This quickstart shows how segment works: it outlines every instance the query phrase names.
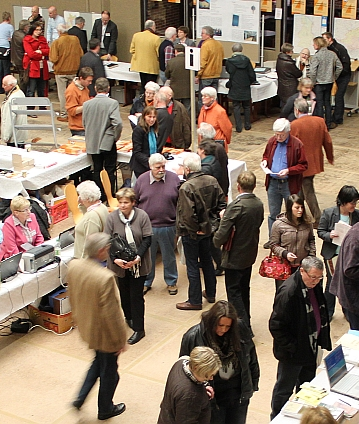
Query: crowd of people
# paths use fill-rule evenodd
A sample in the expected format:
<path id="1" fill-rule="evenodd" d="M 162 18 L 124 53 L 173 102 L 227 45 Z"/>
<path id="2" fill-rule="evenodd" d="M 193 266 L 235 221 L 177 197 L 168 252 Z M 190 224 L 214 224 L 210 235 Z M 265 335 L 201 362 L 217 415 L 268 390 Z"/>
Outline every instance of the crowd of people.
<path id="1" fill-rule="evenodd" d="M 145 295 L 153 286 L 158 246 L 163 260 L 163 278 L 170 296 L 177 295 L 178 270 L 175 249 L 175 235 L 179 237 L 186 264 L 189 296 L 175 307 L 181 311 L 202 310 L 204 300 L 214 306 L 202 314 L 201 322 L 188 330 L 183 337 L 178 359 L 169 374 L 157 423 L 192 422 L 218 424 L 245 423 L 250 399 L 259 386 L 259 368 L 251 324 L 250 289 L 252 267 L 257 259 L 260 229 L 264 219 L 264 203 L 255 195 L 256 177 L 252 171 L 241 172 L 237 180 L 238 196 L 228 205 L 228 152 L 232 134 L 232 124 L 225 110 L 216 100 L 224 53 L 221 43 L 214 39 L 213 27 L 203 26 L 201 34 L 201 67 L 196 78 L 199 84 L 198 151 L 186 154 L 182 164 L 184 179 L 165 169 L 166 159 L 162 154 L 163 146 L 189 149 L 191 142 L 189 74 L 184 68 L 184 45 L 194 45 L 187 27 L 167 28 L 163 43 L 158 37 L 154 20 L 146 21 L 144 30 L 133 35 L 130 48 L 132 70 L 140 73 L 142 94 L 132 105 L 133 148 L 130 166 L 136 178 L 133 188 L 124 187 L 117 191 L 118 209 L 108 213 L 99 172 L 106 170 L 115 194 L 116 142 L 121 136 L 122 122 L 117 101 L 109 97 L 110 83 L 105 77 L 100 55 L 107 60 L 116 59 L 118 31 L 106 10 L 94 24 L 87 52 L 83 17 L 76 18 L 75 27 L 69 30 L 54 6 L 50 7 L 46 38 L 44 34 L 44 21 L 35 5 L 28 21 L 21 21 L 18 32 L 11 30 L 11 15 L 5 11 L 0 30 L 9 31 L 9 38 L 13 37 L 11 56 L 19 75 L 19 86 L 7 67 L 9 59 L 0 58 L 2 86 L 6 95 L 2 108 L 1 134 L 4 141 L 11 146 L 12 134 L 8 132 L 9 99 L 13 96 L 45 96 L 49 59 L 53 64 L 60 105 L 59 121 L 67 121 L 72 135 L 85 135 L 87 152 L 93 159 L 93 181 L 84 181 L 76 187 L 84 214 L 75 229 L 75 253 L 68 272 L 69 293 L 74 317 L 82 337 L 95 352 L 95 357 L 73 406 L 79 410 L 99 377 L 98 418 L 104 420 L 123 413 L 127 407 L 122 403 L 115 405 L 112 400 L 118 383 L 117 358 L 130 345 L 140 342 L 145 336 Z M 280 118 L 273 123 L 274 135 L 268 140 L 260 165 L 266 173 L 265 183 L 269 206 L 267 247 L 275 255 L 289 262 L 291 275 L 287 280 L 277 280 L 273 310 L 269 322 L 278 368 L 272 399 L 272 419 L 278 414 L 297 386 L 314 378 L 319 347 L 331 350 L 330 324 L 337 295 L 352 329 L 359 329 L 358 293 L 353 284 L 359 271 L 356 259 L 359 213 L 355 208 L 359 195 L 355 187 L 345 185 L 338 194 L 336 207 L 321 211 L 315 194 L 314 176 L 324 171 L 323 148 L 329 164 L 334 165 L 333 143 L 328 131 L 343 122 L 345 89 L 348 82 L 348 54 L 329 32 L 312 40 L 317 51 L 312 59 L 304 48 L 297 61 L 292 60 L 293 47 L 285 42 L 277 61 L 278 91 L 282 107 Z M 5 258 L 42 243 L 44 238 L 28 200 L 18 195 L 10 203 L 11 214 L 5 220 L 0 255 Z M 250 87 L 256 80 L 251 62 L 242 52 L 242 44 L 235 43 L 227 63 L 229 98 L 233 101 L 235 130 L 242 132 L 240 106 L 244 111 L 244 129 L 250 130 Z M 130 260 L 119 257 L 110 247 L 117 236 L 125 240 L 134 255 Z M 352 226 L 340 249 L 332 241 L 338 236 L 334 225 L 340 220 Z M 324 294 L 322 288 L 324 264 L 316 255 L 314 228 L 323 240 L 322 254 L 328 279 Z M 216 299 L 217 277 L 224 274 L 227 301 Z M 335 79 L 337 83 L 336 106 L 333 115 L 328 100 Z M 126 325 L 134 331 L 126 341 Z M 157 85 L 159 74 L 165 86 Z M 205 283 L 202 291 L 201 272 Z"/>

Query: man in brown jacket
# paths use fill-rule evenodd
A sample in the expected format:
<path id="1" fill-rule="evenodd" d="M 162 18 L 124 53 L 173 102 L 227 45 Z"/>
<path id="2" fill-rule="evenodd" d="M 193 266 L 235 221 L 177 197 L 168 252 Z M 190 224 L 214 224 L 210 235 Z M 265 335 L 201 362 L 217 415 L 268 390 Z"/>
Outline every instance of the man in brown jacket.
<path id="1" fill-rule="evenodd" d="M 112 400 L 119 380 L 117 359 L 119 354 L 125 351 L 127 335 L 123 315 L 121 309 L 119 295 L 114 274 L 109 270 L 102 266 L 101 262 L 107 259 L 110 242 L 110 236 L 104 233 L 95 233 L 87 237 L 85 244 L 85 249 L 88 255 L 88 259 L 75 259 L 70 263 L 68 275 L 68 288 L 74 322 L 76 323 L 81 336 L 91 349 L 95 349 L 95 357 L 77 397 L 73 404 L 75 408 L 80 409 L 97 379 L 100 378 L 100 383 L 98 399 L 98 420 L 105 420 L 123 413 L 126 408 L 124 403 L 114 404 Z"/>
<path id="2" fill-rule="evenodd" d="M 308 205 L 312 215 L 315 220 L 314 227 L 317 228 L 321 215 L 321 210 L 319 207 L 314 188 L 314 176 L 324 171 L 322 147 L 324 150 L 328 161 L 332 166 L 334 163 L 333 146 L 331 137 L 328 131 L 324 121 L 322 117 L 308 115 L 308 104 L 306 100 L 302 98 L 297 98 L 294 103 L 294 113 L 297 119 L 292 122 L 290 134 L 301 140 L 304 146 L 306 156 L 308 164 L 308 168 L 303 172 L 302 191 L 303 195 Z"/>
<path id="3" fill-rule="evenodd" d="M 65 105 L 66 102 L 65 97 L 65 91 L 67 87 L 72 81 L 75 78 L 80 66 L 80 59 L 83 55 L 83 51 L 81 47 L 79 39 L 75 36 L 68 34 L 68 30 L 64 24 L 58 25 L 57 30 L 60 35 L 51 45 L 49 59 L 53 64 L 58 95 L 60 106 L 60 115 L 57 119 L 63 122 L 68 122 L 67 111 Z"/>

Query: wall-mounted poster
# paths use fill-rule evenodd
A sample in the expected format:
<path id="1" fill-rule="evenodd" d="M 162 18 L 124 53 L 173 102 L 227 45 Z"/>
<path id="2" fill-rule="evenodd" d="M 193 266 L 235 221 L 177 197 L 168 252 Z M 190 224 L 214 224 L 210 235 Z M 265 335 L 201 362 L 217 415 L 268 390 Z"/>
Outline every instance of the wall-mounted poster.
<path id="1" fill-rule="evenodd" d="M 259 31 L 261 4 L 259 0 L 240 1 L 226 0 L 199 0 L 197 10 L 197 33 L 200 34 L 202 27 L 208 25 L 214 28 L 216 39 L 224 41 L 234 41 L 255 44 L 259 44 Z"/>
<path id="2" fill-rule="evenodd" d="M 306 0 L 293 0 L 292 3 L 292 14 L 305 14 L 306 10 Z"/>
<path id="3" fill-rule="evenodd" d="M 342 3 L 342 18 L 351 19 L 356 19 L 357 5 L 357 0 L 343 0 Z"/>
<path id="4" fill-rule="evenodd" d="M 272 11 L 272 0 L 261 0 L 261 11 L 263 12 L 267 12 L 271 13 Z"/>
<path id="5" fill-rule="evenodd" d="M 314 0 L 314 15 L 319 16 L 328 16 L 328 0 Z"/>

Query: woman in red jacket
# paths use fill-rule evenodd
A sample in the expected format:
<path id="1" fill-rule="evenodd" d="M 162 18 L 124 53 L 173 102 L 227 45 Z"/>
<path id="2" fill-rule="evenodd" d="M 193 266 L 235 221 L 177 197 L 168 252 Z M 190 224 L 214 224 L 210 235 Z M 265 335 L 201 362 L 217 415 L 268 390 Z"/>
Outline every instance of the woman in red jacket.
<path id="1" fill-rule="evenodd" d="M 38 97 L 45 97 L 45 86 L 46 82 L 49 78 L 48 66 L 47 61 L 50 49 L 46 39 L 42 34 L 42 26 L 36 23 L 31 26 L 28 33 L 23 40 L 23 44 L 25 53 L 23 59 L 23 65 L 24 69 L 29 68 L 29 85 L 27 95 L 29 97 L 34 97 L 36 90 Z"/>

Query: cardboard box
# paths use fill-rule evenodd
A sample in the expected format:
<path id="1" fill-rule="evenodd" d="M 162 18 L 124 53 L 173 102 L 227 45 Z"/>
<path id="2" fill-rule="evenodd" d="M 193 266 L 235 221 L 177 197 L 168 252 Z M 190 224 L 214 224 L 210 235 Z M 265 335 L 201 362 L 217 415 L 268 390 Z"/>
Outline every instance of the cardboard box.
<path id="1" fill-rule="evenodd" d="M 26 170 L 30 169 L 34 167 L 34 159 L 26 157 L 24 157 L 21 155 L 17 154 L 13 154 L 12 157 L 12 161 L 14 169 L 14 171 L 19 171 Z"/>
<path id="2" fill-rule="evenodd" d="M 118 101 L 119 104 L 123 104 L 125 103 L 124 92 L 124 88 L 120 86 L 113 86 L 111 89 L 111 98 L 112 98 Z"/>
<path id="3" fill-rule="evenodd" d="M 32 305 L 28 305 L 28 309 L 30 320 L 35 324 L 40 325 L 59 334 L 61 334 L 69 330 L 73 325 L 72 314 L 71 312 L 61 315 L 52 314 L 47 312 L 41 311 L 36 308 Z"/>

